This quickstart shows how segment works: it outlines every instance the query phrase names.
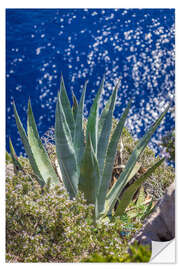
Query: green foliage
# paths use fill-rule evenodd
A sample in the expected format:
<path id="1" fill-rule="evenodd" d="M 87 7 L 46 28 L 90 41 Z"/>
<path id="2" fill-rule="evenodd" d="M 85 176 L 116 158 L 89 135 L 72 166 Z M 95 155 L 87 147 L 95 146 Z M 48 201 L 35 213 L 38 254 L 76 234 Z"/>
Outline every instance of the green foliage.
<path id="1" fill-rule="evenodd" d="M 85 219 L 91 218 L 92 214 L 92 206 L 84 206 L 85 202 L 81 195 L 75 201 L 67 199 L 69 198 L 63 187 L 57 186 L 55 188 L 49 189 L 47 185 L 42 189 L 36 182 L 32 181 L 21 173 L 17 176 L 15 176 L 11 179 L 7 178 L 6 193 L 6 198 L 7 202 L 6 207 L 6 226 L 7 258 L 8 261 L 13 258 L 18 261 L 29 262 L 45 262 L 57 260 L 72 260 L 72 257 L 79 255 L 79 250 L 71 254 L 69 259 L 67 258 L 69 254 L 67 250 L 74 246 L 74 250 L 76 244 L 72 241 L 78 241 L 78 235 L 82 222 L 86 225 Z M 83 247 L 83 240 L 86 233 L 86 228 L 81 235 L 82 241 L 78 244 Z M 74 235 L 75 240 L 73 238 Z"/>
<path id="2" fill-rule="evenodd" d="M 113 114 L 119 83 L 116 86 L 100 117 L 99 116 L 99 107 L 101 95 L 104 84 L 104 77 L 101 83 L 99 90 L 92 105 L 87 122 L 86 135 L 84 138 L 83 121 L 83 110 L 86 87 L 85 85 L 79 106 L 76 103 L 76 118 L 73 117 L 64 84 L 63 78 L 61 78 L 61 85 L 56 108 L 56 124 L 55 128 L 56 146 L 57 155 L 62 174 L 62 178 L 69 193 L 70 198 L 74 198 L 79 190 L 83 191 L 88 203 L 94 203 L 96 211 L 95 215 L 97 220 L 105 218 L 107 215 L 111 216 L 114 207 L 123 189 L 129 180 L 131 173 L 134 169 L 138 160 L 145 149 L 151 137 L 156 130 L 169 108 L 168 106 L 145 135 L 137 144 L 128 161 L 124 170 L 114 184 L 108 193 L 108 188 L 110 184 L 118 143 L 129 111 L 131 102 L 128 104 L 111 137 L 112 122 Z M 149 169 L 148 173 L 143 175 L 137 184 L 133 186 L 133 189 L 129 189 L 129 194 L 128 198 L 132 197 L 136 190 L 146 179 L 162 162 L 158 162 Z M 129 198 L 126 204 L 122 204 L 126 207 L 129 202 Z M 121 214 L 120 210 L 115 214 Z M 122 200 L 126 200 L 125 196 Z"/>
<path id="3" fill-rule="evenodd" d="M 75 95 L 73 91 L 72 92 L 72 96 L 73 100 L 72 111 L 74 119 L 75 121 L 76 117 L 78 108 L 78 102 Z"/>
<path id="4" fill-rule="evenodd" d="M 11 163 L 12 161 L 11 155 L 6 151 L 5 157 L 6 163 L 7 164 Z"/>
<path id="5" fill-rule="evenodd" d="M 99 223 L 95 225 L 92 218 L 94 210 L 93 204 L 87 205 L 82 193 L 79 193 L 75 200 L 69 200 L 68 195 L 63 186 L 58 185 L 50 189 L 46 184 L 43 188 L 35 181 L 30 179 L 25 173 L 20 171 L 16 176 L 6 178 L 6 262 L 77 262 L 93 253 L 98 253 L 104 256 L 110 254 L 113 256 L 123 256 L 127 253 L 128 246 L 127 242 L 137 230 L 141 228 L 142 224 L 138 220 L 133 222 L 127 219 L 123 221 L 115 217 L 112 223 Z M 27 162 L 25 171 L 30 170 Z M 21 163 L 25 164 L 26 160 L 21 158 Z M 125 238 L 121 232 L 125 232 L 128 234 Z"/>
<path id="6" fill-rule="evenodd" d="M 17 156 L 15 152 L 14 148 L 12 144 L 11 138 L 9 138 L 9 145 L 10 149 L 11 157 L 14 167 L 15 171 L 22 170 L 23 169 L 19 161 L 18 160 Z"/>
<path id="7" fill-rule="evenodd" d="M 164 158 L 161 159 L 161 160 L 155 163 L 152 167 L 148 169 L 146 173 L 145 173 L 140 177 L 125 190 L 120 201 L 116 210 L 116 215 L 122 215 L 125 210 L 131 201 L 133 197 L 134 194 L 137 190 L 142 184 L 147 177 L 152 174 L 153 170 L 154 172 L 156 168 L 159 167 L 164 160 Z M 141 196 L 139 196 L 139 198 L 137 202 L 137 204 L 139 203 Z"/>
<path id="8" fill-rule="evenodd" d="M 79 185 L 79 189 L 83 192 L 88 203 L 92 203 L 95 204 L 97 196 L 100 178 L 99 175 L 99 170 L 98 163 L 90 137 L 88 137 L 84 154 L 81 164 L 80 174 Z"/>
<path id="9" fill-rule="evenodd" d="M 154 199 L 152 200 L 157 200 L 162 197 L 167 187 L 174 181 L 175 175 L 175 171 L 173 167 L 172 166 L 168 166 L 164 161 L 145 181 L 143 185 L 145 188 L 146 193 L 148 193 Z M 126 164 L 128 160 L 129 156 L 133 151 L 134 147 L 136 146 L 138 141 L 132 138 L 132 137 L 128 131 L 128 130 L 124 128 L 122 134 L 122 138 L 124 146 L 123 155 L 123 164 Z M 156 162 L 160 160 L 160 158 L 159 157 L 155 158 L 155 153 L 151 148 L 147 146 L 142 154 L 139 159 L 139 161 L 144 169 L 147 170 Z M 113 121 L 113 128 L 115 128 L 117 124 L 117 122 L 115 118 Z M 120 148 L 119 144 L 117 149 L 119 152 Z"/>
<path id="10" fill-rule="evenodd" d="M 166 189 L 174 180 L 175 174 L 173 166 L 167 166 L 167 164 L 163 162 L 145 181 L 143 184 L 146 194 L 148 194 L 155 200 L 161 198 L 164 193 Z M 122 159 L 119 163 L 118 159 L 120 148 L 120 144 L 118 144 L 116 151 L 115 165 L 117 161 L 117 164 L 125 164 L 127 163 L 129 156 L 132 152 L 137 142 L 130 134 L 126 128 L 123 128 L 122 135 L 122 139 L 124 147 L 122 154 Z M 42 139 L 46 149 L 50 157 L 52 164 L 55 164 L 56 154 L 55 145 L 54 128 L 50 128 L 45 134 Z M 155 153 L 151 148 L 147 146 L 142 154 L 139 159 L 139 164 L 140 162 L 142 170 L 147 170 L 155 163 L 161 159 L 158 157 L 155 158 Z M 109 136 L 111 137 L 116 126 L 118 121 L 113 118 L 111 135 Z M 83 130 L 86 131 L 86 119 L 84 119 L 83 124 Z M 136 179 L 143 174 L 138 171 Z M 113 169 L 114 171 L 114 166 Z"/>
<path id="11" fill-rule="evenodd" d="M 134 256 L 127 254 L 128 247 L 128 242 L 141 227 L 143 223 L 143 219 L 152 211 L 152 205 L 146 205 L 142 203 L 145 199 L 145 194 L 139 197 L 138 203 L 131 202 L 128 208 L 120 218 L 113 216 L 112 223 L 103 222 L 94 224 L 93 219 L 94 207 L 91 203 L 89 206 L 81 193 L 74 200 L 70 200 L 66 191 L 62 186 L 57 186 L 50 189 L 45 185 L 43 189 L 40 187 L 33 176 L 33 172 L 28 159 L 20 156 L 18 159 L 23 168 L 24 172 L 20 172 L 15 176 L 6 178 L 6 253 L 6 262 L 74 262 L 87 261 L 92 255 L 97 254 L 98 258 L 95 259 L 95 262 L 100 260 L 112 262 L 146 262 L 149 258 L 144 250 L 143 254 L 139 252 L 137 246 L 134 250 Z M 152 193 L 155 193 L 161 187 L 163 192 L 174 178 L 174 174 L 172 168 L 162 163 L 156 171 L 152 175 L 154 179 L 151 186 Z M 124 149 L 123 156 L 129 155 L 125 148 L 133 149 L 136 144 L 130 135 L 127 130 L 123 129 L 123 137 Z M 144 167 L 150 167 L 150 165 L 157 162 L 151 149 L 147 148 L 145 150 L 146 156 L 139 158 Z M 53 151 L 52 155 L 54 159 L 55 149 L 48 144 L 49 149 Z M 33 179 L 28 178 L 30 174 Z"/>
<path id="12" fill-rule="evenodd" d="M 127 107 L 122 115 L 115 128 L 112 133 L 113 119 L 113 115 L 119 84 L 118 82 L 100 117 L 99 114 L 99 106 L 104 84 L 104 77 L 101 83 L 99 90 L 92 105 L 87 122 L 86 133 L 84 136 L 83 121 L 83 114 L 84 104 L 87 82 L 85 84 L 79 104 L 73 93 L 73 104 L 72 108 L 67 94 L 63 78 L 61 75 L 60 91 L 57 98 L 55 126 L 55 133 L 56 151 L 63 182 L 69 195 L 70 199 L 75 198 L 80 190 L 84 193 L 85 198 L 87 202 L 95 204 L 95 214 L 96 220 L 102 219 L 107 216 L 111 217 L 115 205 L 119 199 L 119 196 L 128 182 L 130 181 L 133 172 L 137 166 L 137 162 L 145 149 L 151 137 L 156 130 L 169 108 L 168 106 L 145 135 L 137 143 L 128 160 L 125 168 L 109 191 L 108 191 L 111 180 L 112 173 L 118 145 L 130 107 L 131 101 L 129 102 Z M 59 184 L 59 180 L 50 161 L 49 157 L 39 137 L 30 102 L 28 102 L 27 136 L 17 112 L 15 104 L 13 103 L 16 122 L 21 138 L 30 161 L 31 165 L 39 183 L 43 186 L 51 179 L 52 184 Z M 131 188 L 126 191 L 129 195 L 121 197 L 122 209 L 119 207 L 115 214 L 122 215 L 137 189 L 154 171 L 163 161 L 159 161 L 150 168 L 147 173 L 141 176 Z"/>
<path id="13" fill-rule="evenodd" d="M 175 131 L 170 132 L 168 135 L 167 135 L 163 137 L 162 142 L 161 146 L 162 145 L 165 148 L 167 153 L 168 153 L 168 160 L 172 162 L 175 162 Z"/>
<path id="14" fill-rule="evenodd" d="M 96 253 L 92 255 L 87 258 L 83 259 L 81 262 L 101 263 L 106 263 L 110 262 L 111 263 L 115 263 L 119 262 L 123 263 L 128 262 L 126 263 L 133 262 L 149 262 L 149 261 L 151 257 L 151 252 L 149 248 L 150 247 L 139 245 L 140 246 L 136 246 L 138 245 L 131 247 L 131 254 L 129 254 L 122 256 L 108 255 L 104 256 L 101 254 Z"/>
<path id="15" fill-rule="evenodd" d="M 121 260 L 123 261 L 121 262 L 149 262 L 149 261 L 151 257 L 151 252 L 149 247 L 147 246 L 138 245 L 134 245 L 130 247 L 131 254 L 129 254 Z"/>
<path id="16" fill-rule="evenodd" d="M 128 209 L 127 207 L 126 212 L 127 213 L 123 214 L 123 219 L 126 215 L 126 218 L 133 219 L 139 219 L 143 224 L 144 219 L 151 214 L 154 209 L 153 203 L 152 199 L 150 202 L 146 204 L 143 202 L 142 204 L 138 205 L 137 203 L 133 202 L 130 203 Z"/>
<path id="17" fill-rule="evenodd" d="M 155 206 L 153 206 L 153 201 L 150 201 L 145 210 L 142 216 L 141 217 L 141 221 L 142 221 L 152 213 L 155 208 Z"/>
<path id="18" fill-rule="evenodd" d="M 52 184 L 59 184 L 59 180 L 52 166 L 48 155 L 40 139 L 37 129 L 31 106 L 30 100 L 29 99 L 28 107 L 28 111 L 27 116 L 28 114 L 27 125 L 27 136 L 16 109 L 15 103 L 13 103 L 14 112 L 16 121 L 16 123 L 22 142 L 23 142 L 26 153 L 28 155 L 30 163 L 38 181 L 41 186 L 45 185 L 47 182 L 49 178 L 51 178 Z"/>

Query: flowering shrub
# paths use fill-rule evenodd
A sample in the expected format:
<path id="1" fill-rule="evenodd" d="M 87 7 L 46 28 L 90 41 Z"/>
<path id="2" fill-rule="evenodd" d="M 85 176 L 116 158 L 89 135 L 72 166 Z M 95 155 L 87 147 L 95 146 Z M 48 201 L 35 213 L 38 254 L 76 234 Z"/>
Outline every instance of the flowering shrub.
<path id="1" fill-rule="evenodd" d="M 6 186 L 6 260 L 9 262 L 77 262 L 93 253 L 99 252 L 105 256 L 109 254 L 120 257 L 127 252 L 127 241 L 137 229 L 141 227 L 141 223 L 138 221 L 129 229 L 127 225 L 127 221 L 123 221 L 118 218 L 111 224 L 102 223 L 95 226 L 92 219 L 93 205 L 87 205 L 81 192 L 75 200 L 69 200 L 66 191 L 63 186 L 57 186 L 53 188 L 49 188 L 47 184 L 43 190 L 38 184 L 20 171 L 16 176 L 6 178 L 7 183 Z M 126 238 L 123 236 L 127 233 Z"/>

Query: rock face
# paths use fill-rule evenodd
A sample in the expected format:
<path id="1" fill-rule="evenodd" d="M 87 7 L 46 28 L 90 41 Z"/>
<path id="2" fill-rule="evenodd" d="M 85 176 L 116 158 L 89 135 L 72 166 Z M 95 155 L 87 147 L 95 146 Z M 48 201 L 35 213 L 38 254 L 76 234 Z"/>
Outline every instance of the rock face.
<path id="1" fill-rule="evenodd" d="M 152 214 L 148 219 L 138 234 L 130 241 L 130 245 L 132 245 L 136 240 L 139 244 L 146 245 L 150 245 L 151 248 L 151 240 L 156 241 L 168 241 L 172 240 L 175 236 L 175 183 L 172 183 L 168 188 L 165 194 L 156 206 L 156 207 Z"/>

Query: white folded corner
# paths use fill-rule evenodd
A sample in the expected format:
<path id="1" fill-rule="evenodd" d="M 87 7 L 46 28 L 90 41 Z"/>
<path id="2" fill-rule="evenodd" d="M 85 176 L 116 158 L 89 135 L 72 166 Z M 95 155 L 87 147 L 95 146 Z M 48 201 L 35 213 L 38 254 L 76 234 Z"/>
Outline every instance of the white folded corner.
<path id="1" fill-rule="evenodd" d="M 150 261 L 150 263 L 174 263 L 176 262 L 175 253 L 175 239 L 172 239 L 174 240 L 164 242 L 152 241 L 152 253 Z"/>

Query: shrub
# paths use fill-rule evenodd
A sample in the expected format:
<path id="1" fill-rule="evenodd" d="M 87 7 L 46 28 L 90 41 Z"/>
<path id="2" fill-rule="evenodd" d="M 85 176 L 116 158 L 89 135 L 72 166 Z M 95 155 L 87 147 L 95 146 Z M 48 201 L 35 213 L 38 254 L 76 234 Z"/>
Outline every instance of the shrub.
<path id="1" fill-rule="evenodd" d="M 103 256 L 105 255 L 95 253 L 87 258 L 83 259 L 82 262 L 89 262 L 94 263 L 98 262 L 100 263 L 104 263 L 111 262 L 109 263 L 118 262 L 149 262 L 149 261 L 151 257 L 151 252 L 148 246 L 143 246 L 139 245 L 138 247 L 137 245 L 132 247 L 131 248 L 131 254 L 127 254 L 122 257 L 115 256 L 111 255 Z"/>
<path id="2" fill-rule="evenodd" d="M 63 186 L 56 186 L 52 188 L 46 186 L 42 189 L 36 181 L 31 179 L 21 171 L 15 176 L 6 178 L 6 258 L 7 262 L 77 262 L 93 253 L 100 253 L 106 256 L 109 254 L 120 257 L 127 252 L 128 247 L 127 242 L 132 236 L 136 230 L 141 228 L 142 223 L 138 220 L 133 222 L 127 219 L 123 220 L 115 218 L 111 224 L 103 223 L 95 225 L 92 219 L 92 212 L 95 210 L 93 205 L 88 205 L 80 192 L 75 200 L 68 200 L 68 195 Z"/>

